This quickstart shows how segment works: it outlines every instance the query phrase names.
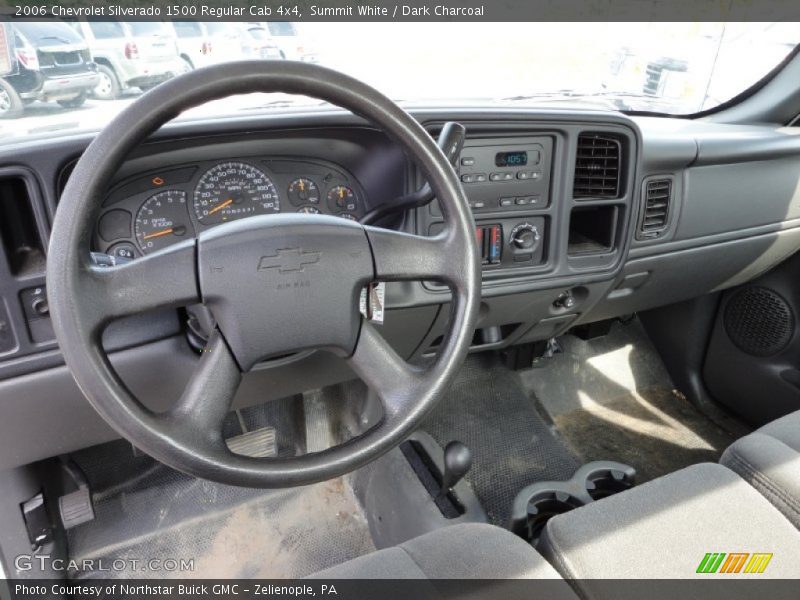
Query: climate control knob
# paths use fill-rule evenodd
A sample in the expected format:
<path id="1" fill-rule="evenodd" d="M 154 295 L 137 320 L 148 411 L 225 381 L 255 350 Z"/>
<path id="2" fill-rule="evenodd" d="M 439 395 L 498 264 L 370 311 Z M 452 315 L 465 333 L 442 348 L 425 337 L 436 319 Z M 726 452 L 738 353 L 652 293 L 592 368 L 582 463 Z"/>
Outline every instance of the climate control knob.
<path id="1" fill-rule="evenodd" d="M 531 251 L 537 247 L 541 239 L 541 235 L 537 226 L 527 222 L 516 225 L 511 232 L 510 237 L 510 244 L 516 248 L 522 250 L 527 250 Z"/>

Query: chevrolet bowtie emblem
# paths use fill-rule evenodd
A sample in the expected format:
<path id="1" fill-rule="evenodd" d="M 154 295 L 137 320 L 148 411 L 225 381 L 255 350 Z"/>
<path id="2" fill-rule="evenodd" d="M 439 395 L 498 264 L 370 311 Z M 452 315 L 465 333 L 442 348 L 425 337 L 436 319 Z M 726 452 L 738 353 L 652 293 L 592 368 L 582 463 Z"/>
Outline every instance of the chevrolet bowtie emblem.
<path id="1" fill-rule="evenodd" d="M 280 273 L 299 272 L 304 271 L 306 265 L 310 265 L 319 262 L 321 256 L 321 252 L 313 251 L 305 251 L 300 248 L 291 248 L 287 249 L 279 249 L 276 254 L 268 256 L 261 257 L 257 271 L 272 270 L 276 270 Z"/>

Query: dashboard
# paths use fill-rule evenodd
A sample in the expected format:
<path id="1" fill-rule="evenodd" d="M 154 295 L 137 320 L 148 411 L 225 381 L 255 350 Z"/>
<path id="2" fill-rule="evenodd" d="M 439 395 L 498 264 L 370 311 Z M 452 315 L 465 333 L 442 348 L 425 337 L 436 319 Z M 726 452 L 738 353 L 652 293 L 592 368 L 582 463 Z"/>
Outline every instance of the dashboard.
<path id="1" fill-rule="evenodd" d="M 319 160 L 302 160 L 285 157 L 244 156 L 218 161 L 176 165 L 135 175 L 119 183 L 110 190 L 96 228 L 95 245 L 98 251 L 120 258 L 133 259 L 197 235 L 202 231 L 224 223 L 253 216 L 293 212 L 304 214 L 325 214 L 357 221 L 364 213 L 364 191 L 354 176 L 341 166 Z"/>
<path id="2" fill-rule="evenodd" d="M 593 111 L 440 107 L 412 112 L 434 137 L 447 120 L 465 124 L 468 137 L 455 167 L 471 207 L 482 258 L 482 301 L 471 350 L 500 350 L 552 338 L 574 327 L 686 300 L 748 282 L 800 249 L 800 137 L 792 130 L 643 117 Z M 350 113 L 327 109 L 169 124 L 129 157 L 106 194 L 92 235 L 94 251 L 132 260 L 231 220 L 276 213 L 319 213 L 355 220 L 420 188 L 426 180 L 420 170 L 389 137 Z M 50 324 L 44 275 L 50 230 L 60 194 L 77 158 L 93 138 L 89 133 L 0 147 L 0 411 L 0 468 L 8 468 L 117 437 L 86 402 L 64 364 Z M 113 322 L 102 339 L 120 376 L 147 406 L 159 411 L 177 397 L 192 375 L 198 356 L 186 310 L 165 310 Z M 384 322 L 377 329 L 404 359 L 423 360 L 437 349 L 449 319 L 450 290 L 431 282 L 393 282 L 386 284 Z M 278 358 L 246 375 L 234 404 L 241 407 L 353 379 L 354 375 L 340 358 L 321 351 Z M 442 212 L 436 202 L 385 219 L 377 225 L 420 235 L 434 235 L 443 225 Z"/>

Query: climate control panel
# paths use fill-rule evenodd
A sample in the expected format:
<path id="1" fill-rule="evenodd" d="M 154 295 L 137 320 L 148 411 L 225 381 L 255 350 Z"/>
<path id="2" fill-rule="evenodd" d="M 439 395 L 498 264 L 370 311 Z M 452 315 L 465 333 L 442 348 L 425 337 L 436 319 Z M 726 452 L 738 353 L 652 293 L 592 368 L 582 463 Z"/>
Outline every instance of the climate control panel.
<path id="1" fill-rule="evenodd" d="M 536 266 L 545 262 L 546 219 L 543 215 L 524 219 L 506 218 L 483 222 L 477 221 L 475 231 L 483 268 L 487 269 Z M 443 223 L 435 223 L 430 226 L 429 235 L 435 235 L 442 231 Z"/>
<path id="2" fill-rule="evenodd" d="M 481 251 L 482 263 L 485 269 L 533 266 L 543 263 L 545 259 L 546 217 L 531 217 L 523 220 L 503 218 L 496 221 L 485 223 L 478 222 L 476 226 L 479 245 Z"/>

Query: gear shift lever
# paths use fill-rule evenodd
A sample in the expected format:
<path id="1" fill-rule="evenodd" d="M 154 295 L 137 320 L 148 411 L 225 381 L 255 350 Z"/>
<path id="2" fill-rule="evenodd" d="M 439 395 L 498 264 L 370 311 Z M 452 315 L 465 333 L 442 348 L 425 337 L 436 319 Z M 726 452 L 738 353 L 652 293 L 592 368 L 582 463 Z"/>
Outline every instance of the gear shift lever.
<path id="1" fill-rule="evenodd" d="M 441 487 L 437 499 L 445 497 L 449 492 L 468 472 L 472 464 L 472 453 L 470 449 L 460 441 L 452 441 L 446 445 L 444 452 L 444 470 Z"/>

